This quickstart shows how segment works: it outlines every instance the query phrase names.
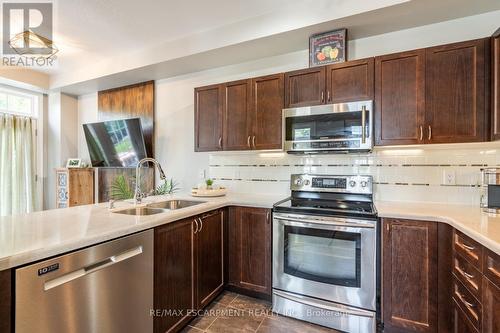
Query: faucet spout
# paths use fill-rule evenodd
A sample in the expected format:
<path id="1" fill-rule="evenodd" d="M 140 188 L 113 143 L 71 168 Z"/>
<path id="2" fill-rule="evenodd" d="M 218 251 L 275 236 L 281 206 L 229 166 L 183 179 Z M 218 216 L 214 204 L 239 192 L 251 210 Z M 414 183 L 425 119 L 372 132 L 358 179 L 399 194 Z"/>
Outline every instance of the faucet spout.
<path id="1" fill-rule="evenodd" d="M 140 179 L 140 174 L 141 176 L 140 170 L 143 164 L 151 162 L 155 165 L 159 172 L 160 178 L 162 180 L 166 179 L 165 173 L 164 172 L 160 164 L 156 159 L 150 158 L 145 158 L 141 160 L 137 163 L 136 170 L 136 181 L 135 192 L 134 196 L 135 202 L 136 205 L 141 203 L 143 198 L 147 196 L 147 194 L 142 193 L 140 187 L 141 182 Z"/>

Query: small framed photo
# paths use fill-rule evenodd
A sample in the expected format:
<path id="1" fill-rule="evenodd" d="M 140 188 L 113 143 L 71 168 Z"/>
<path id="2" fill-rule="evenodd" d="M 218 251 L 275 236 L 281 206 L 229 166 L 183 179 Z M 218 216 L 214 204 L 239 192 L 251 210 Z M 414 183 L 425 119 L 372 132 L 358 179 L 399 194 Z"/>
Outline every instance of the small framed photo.
<path id="1" fill-rule="evenodd" d="M 81 159 L 77 158 L 69 158 L 67 161 L 66 167 L 69 168 L 79 168 L 81 165 Z"/>
<path id="2" fill-rule="evenodd" d="M 346 61 L 347 57 L 347 46 L 346 42 L 347 38 L 347 29 L 339 29 L 333 31 L 312 35 L 309 40 L 309 61 L 310 67 L 313 67 L 342 62 Z"/>

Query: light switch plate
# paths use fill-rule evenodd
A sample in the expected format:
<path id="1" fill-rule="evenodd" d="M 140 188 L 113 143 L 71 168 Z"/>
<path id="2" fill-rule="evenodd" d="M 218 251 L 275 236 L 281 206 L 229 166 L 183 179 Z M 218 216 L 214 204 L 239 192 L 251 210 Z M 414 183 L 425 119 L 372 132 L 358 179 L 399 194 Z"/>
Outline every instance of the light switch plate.
<path id="1" fill-rule="evenodd" d="M 448 185 L 456 185 L 456 177 L 455 170 L 446 170 L 446 168 L 443 172 L 443 184 Z"/>

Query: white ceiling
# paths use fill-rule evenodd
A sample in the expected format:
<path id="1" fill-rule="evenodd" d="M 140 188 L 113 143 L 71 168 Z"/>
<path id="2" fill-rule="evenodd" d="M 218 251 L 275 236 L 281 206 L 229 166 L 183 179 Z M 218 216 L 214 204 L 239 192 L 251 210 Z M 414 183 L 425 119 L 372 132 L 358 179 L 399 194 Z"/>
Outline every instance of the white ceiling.
<path id="1" fill-rule="evenodd" d="M 325 0 L 203 0 L 194 1 L 150 0 L 56 0 L 54 4 L 54 42 L 59 49 L 57 66 L 43 70 L 51 76 L 50 87 L 76 94 L 84 93 L 90 89 L 102 89 L 139 81 L 145 78 L 156 79 L 203 69 L 300 50 L 307 48 L 307 37 L 312 33 L 338 27 L 348 27 L 350 39 L 358 38 L 500 9 L 500 0 Z M 239 46 L 248 52 L 233 52 Z M 224 57 L 226 49 L 228 56 Z"/>

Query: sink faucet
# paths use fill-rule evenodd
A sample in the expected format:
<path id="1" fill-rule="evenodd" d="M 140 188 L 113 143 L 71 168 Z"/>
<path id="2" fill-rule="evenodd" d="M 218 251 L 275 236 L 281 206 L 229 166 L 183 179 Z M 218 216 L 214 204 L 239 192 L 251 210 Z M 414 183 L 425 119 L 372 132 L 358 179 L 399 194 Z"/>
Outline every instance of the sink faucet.
<path id="1" fill-rule="evenodd" d="M 159 162 L 155 159 L 151 158 L 145 158 L 141 160 L 137 163 L 136 170 L 136 181 L 135 192 L 134 196 L 135 202 L 136 205 L 141 203 L 143 198 L 144 198 L 148 195 L 143 193 L 142 194 L 140 187 L 141 182 L 140 181 L 140 170 L 143 164 L 151 162 L 152 163 L 156 166 L 158 170 L 160 175 L 160 179 L 162 180 L 166 179 L 166 177 Z"/>

